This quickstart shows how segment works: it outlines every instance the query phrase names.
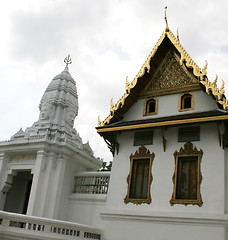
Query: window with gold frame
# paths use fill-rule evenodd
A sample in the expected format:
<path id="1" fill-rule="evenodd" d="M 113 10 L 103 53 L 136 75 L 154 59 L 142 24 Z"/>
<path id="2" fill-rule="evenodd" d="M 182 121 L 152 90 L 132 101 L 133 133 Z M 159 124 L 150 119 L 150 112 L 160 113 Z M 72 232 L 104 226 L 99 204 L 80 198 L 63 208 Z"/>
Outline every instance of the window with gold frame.
<path id="1" fill-rule="evenodd" d="M 179 96 L 178 110 L 181 111 L 185 111 L 194 110 L 195 108 L 195 103 L 194 94 L 192 93 L 184 93 L 180 95 Z"/>
<path id="2" fill-rule="evenodd" d="M 131 153 L 130 160 L 130 170 L 129 174 L 127 178 L 128 187 L 127 194 L 124 200 L 126 204 L 130 202 L 134 203 L 135 204 L 140 204 L 145 203 L 150 204 L 151 202 L 151 194 L 150 189 L 152 181 L 152 172 L 151 170 L 154 157 L 154 153 L 150 153 L 150 151 L 143 146 L 141 146 L 135 153 L 133 156 Z"/>
<path id="3" fill-rule="evenodd" d="M 158 112 L 158 99 L 156 98 L 149 98 L 151 99 L 147 99 L 144 103 L 144 109 L 143 116 L 154 115 L 156 115 Z"/>
<path id="4" fill-rule="evenodd" d="M 195 146 L 193 149 L 193 144 L 190 142 L 186 142 L 183 149 L 182 146 L 179 152 L 175 151 L 174 155 L 175 161 L 175 171 L 173 177 L 173 193 L 170 202 L 171 205 L 178 204 L 188 205 L 190 204 L 195 205 L 202 206 L 203 203 L 200 191 L 200 185 L 202 180 L 201 167 L 201 161 L 203 152 L 200 148 L 199 152 Z"/>

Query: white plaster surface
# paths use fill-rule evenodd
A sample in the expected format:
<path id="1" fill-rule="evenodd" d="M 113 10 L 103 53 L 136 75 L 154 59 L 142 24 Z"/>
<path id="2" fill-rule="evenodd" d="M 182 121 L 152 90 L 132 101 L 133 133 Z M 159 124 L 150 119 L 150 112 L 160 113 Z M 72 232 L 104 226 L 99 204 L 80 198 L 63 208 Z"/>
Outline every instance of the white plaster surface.
<path id="1" fill-rule="evenodd" d="M 169 128 L 163 132 L 167 141 L 166 152 L 163 151 L 162 138 L 160 129 L 155 129 L 153 145 L 145 146 L 150 152 L 154 152 L 155 156 L 152 166 L 152 170 L 153 180 L 151 186 L 152 203 L 137 205 L 131 203 L 125 204 L 124 201 L 127 191 L 127 182 L 126 180 L 129 173 L 130 165 L 129 155 L 134 154 L 139 147 L 133 145 L 134 132 L 122 132 L 118 137 L 118 141 L 120 145 L 119 152 L 114 159 L 110 182 L 109 192 L 107 198 L 107 208 L 128 209 L 138 209 L 154 211 L 183 212 L 220 213 L 224 213 L 224 152 L 223 148 L 219 146 L 216 123 L 207 124 L 201 125 L 200 141 L 193 142 L 194 147 L 197 147 L 198 150 L 203 149 L 203 155 L 201 165 L 202 178 L 201 188 L 201 192 L 203 203 L 202 207 L 190 205 L 186 206 L 182 205 L 177 205 L 171 206 L 169 202 L 171 198 L 173 190 L 173 184 L 172 179 L 175 165 L 173 153 L 180 150 L 181 147 L 184 147 L 184 143 L 179 143 L 177 140 L 178 127 Z"/>
<path id="2" fill-rule="evenodd" d="M 190 111 L 186 111 L 180 112 L 178 110 L 178 98 L 181 93 L 178 93 L 169 95 L 157 96 L 158 102 L 158 114 L 156 115 L 147 116 L 143 116 L 143 111 L 144 103 L 147 99 L 138 99 L 138 100 L 128 111 L 124 116 L 123 120 L 121 121 L 129 121 L 146 119 L 150 119 L 162 117 L 172 116 L 186 114 L 205 111 L 210 111 L 218 109 L 217 105 L 214 99 L 206 93 L 200 90 L 196 90 L 198 91 L 193 91 L 190 93 L 194 93 L 195 99 L 195 109 Z"/>

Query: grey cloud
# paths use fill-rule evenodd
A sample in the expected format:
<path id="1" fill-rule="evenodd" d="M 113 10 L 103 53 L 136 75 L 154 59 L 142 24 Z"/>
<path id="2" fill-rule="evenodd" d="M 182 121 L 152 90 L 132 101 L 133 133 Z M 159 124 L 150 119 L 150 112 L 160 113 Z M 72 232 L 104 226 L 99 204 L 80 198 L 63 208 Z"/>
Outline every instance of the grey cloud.
<path id="1" fill-rule="evenodd" d="M 11 46 L 10 50 L 13 57 L 21 58 L 22 56 L 28 58 L 39 61 L 43 60 L 46 58 L 50 60 L 51 56 L 56 55 L 70 42 L 76 46 L 82 41 L 88 42 L 89 40 L 93 41 L 95 34 L 100 34 L 105 28 L 109 10 L 109 5 L 103 0 L 101 5 L 89 0 L 83 1 L 69 1 L 57 2 L 53 8 L 45 8 L 45 6 L 38 12 L 18 11 L 12 16 L 11 33 Z"/>
<path id="2" fill-rule="evenodd" d="M 99 53 L 102 54 L 106 52 L 107 51 L 111 51 L 115 54 L 118 55 L 121 60 L 129 60 L 131 59 L 129 54 L 125 51 L 122 48 L 118 42 L 115 42 L 111 43 L 107 43 L 101 46 L 100 45 Z"/>
<path id="3" fill-rule="evenodd" d="M 228 45 L 224 45 L 220 47 L 221 51 L 221 52 L 226 53 L 228 53 Z"/>

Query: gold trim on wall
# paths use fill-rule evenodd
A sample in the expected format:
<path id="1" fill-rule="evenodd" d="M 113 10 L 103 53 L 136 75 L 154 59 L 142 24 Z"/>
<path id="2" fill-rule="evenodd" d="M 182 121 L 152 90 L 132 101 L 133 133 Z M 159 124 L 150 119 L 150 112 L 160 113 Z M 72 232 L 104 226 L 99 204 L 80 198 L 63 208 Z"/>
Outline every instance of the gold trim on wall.
<path id="1" fill-rule="evenodd" d="M 198 82 L 197 84 L 196 84 L 185 86 L 169 89 L 160 90 L 154 91 L 149 91 L 145 93 L 140 93 L 138 96 L 139 100 L 140 99 L 148 97 L 147 98 L 158 96 L 170 95 L 171 94 L 182 93 L 184 91 L 193 91 L 202 90 Z"/>
<path id="2" fill-rule="evenodd" d="M 193 205 L 197 205 L 201 207 L 203 203 L 200 191 L 200 186 L 202 181 L 201 166 L 201 161 L 203 153 L 203 152 L 200 148 L 199 152 L 195 146 L 193 149 L 193 144 L 190 142 L 186 142 L 183 149 L 182 146 L 179 152 L 175 151 L 174 155 L 175 163 L 175 170 L 173 176 L 173 193 L 170 202 L 171 206 L 173 206 L 175 204 L 180 204 L 187 205 L 191 204 Z M 192 157 L 190 156 L 194 156 L 198 157 L 197 168 L 198 168 L 197 177 L 197 199 L 193 200 L 193 199 L 176 199 L 177 185 L 178 171 L 179 157 Z"/>
<path id="3" fill-rule="evenodd" d="M 143 116 L 157 115 L 158 111 L 158 99 L 154 97 L 153 98 L 149 98 L 144 101 Z M 149 102 L 152 100 L 156 101 L 155 102 L 155 111 L 153 112 L 149 112 Z"/>
<path id="4" fill-rule="evenodd" d="M 186 111 L 195 110 L 195 97 L 194 93 L 189 92 L 185 92 L 185 93 L 180 94 L 178 100 L 178 110 L 179 112 Z M 189 108 L 183 108 L 184 95 L 188 95 L 186 94 L 191 95 L 191 107 Z"/>
<path id="5" fill-rule="evenodd" d="M 145 203 L 150 204 L 151 202 L 151 192 L 150 190 L 153 177 L 152 176 L 152 165 L 155 155 L 154 153 L 150 153 L 150 151 L 143 146 L 141 146 L 135 153 L 133 156 L 131 153 L 130 158 L 130 170 L 129 174 L 127 178 L 127 182 L 128 186 L 126 198 L 125 196 L 124 201 L 126 204 L 130 202 L 138 205 L 139 204 Z M 140 159 L 149 159 L 149 170 L 148 185 L 147 198 L 143 199 L 130 198 L 131 181 L 133 168 L 133 164 L 134 160 L 138 160 Z"/>
<path id="6" fill-rule="evenodd" d="M 124 126 L 110 127 L 97 129 L 98 134 L 99 133 L 106 132 L 120 131 L 125 130 L 131 130 L 147 128 L 154 127 L 169 126 L 176 125 L 189 124 L 206 122 L 219 121 L 224 120 L 228 120 L 228 115 L 224 115 L 220 116 L 214 116 L 208 117 L 194 118 L 186 119 L 172 120 L 157 122 L 149 123 L 135 124 Z"/>

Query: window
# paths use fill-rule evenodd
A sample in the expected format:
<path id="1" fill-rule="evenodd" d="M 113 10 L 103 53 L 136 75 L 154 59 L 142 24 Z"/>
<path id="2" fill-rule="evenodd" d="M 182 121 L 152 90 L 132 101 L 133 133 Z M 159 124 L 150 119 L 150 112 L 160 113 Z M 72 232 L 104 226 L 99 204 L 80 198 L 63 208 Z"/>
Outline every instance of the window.
<path id="1" fill-rule="evenodd" d="M 178 129 L 178 142 L 185 142 L 200 141 L 200 126 L 192 126 L 190 127 L 182 127 Z"/>
<path id="2" fill-rule="evenodd" d="M 140 204 L 145 203 L 149 204 L 151 203 L 151 199 L 150 188 L 152 180 L 152 172 L 151 174 L 152 163 L 155 155 L 148 150 L 143 146 L 140 146 L 138 152 L 137 150 L 133 156 L 131 153 L 130 160 L 130 172 L 127 178 L 128 187 L 127 194 L 124 200 L 125 204 L 131 202 L 135 204 Z"/>
<path id="3" fill-rule="evenodd" d="M 200 186 L 202 179 L 201 171 L 200 169 L 202 156 L 203 154 L 202 150 L 198 151 L 195 146 L 193 149 L 193 143 L 187 142 L 184 146 L 184 150 L 182 147 L 178 153 L 177 150 L 174 154 L 175 162 L 175 171 L 173 177 L 173 181 L 174 187 L 172 197 L 170 201 L 170 205 L 177 204 L 182 204 L 186 205 L 190 204 L 202 206 L 203 203 L 200 192 Z"/>
<path id="4" fill-rule="evenodd" d="M 136 159 L 134 160 L 133 161 L 133 165 L 132 169 L 133 169 L 132 175 L 131 184 L 129 195 L 130 198 L 142 199 L 146 199 L 147 198 L 148 190 L 149 171 L 149 163 L 150 163 L 149 159 Z"/>
<path id="5" fill-rule="evenodd" d="M 183 93 L 185 94 L 181 94 L 179 97 L 179 111 L 183 111 L 194 110 L 195 108 L 194 103 L 195 103 L 194 99 L 194 95 L 191 93 Z"/>
<path id="6" fill-rule="evenodd" d="M 157 107 L 158 109 L 158 100 L 156 98 L 152 98 L 147 100 L 144 102 L 144 114 L 142 115 L 146 116 L 151 115 L 156 115 L 158 110 Z"/>
<path id="7" fill-rule="evenodd" d="M 135 132 L 134 139 L 134 146 L 150 145 L 154 144 L 153 143 L 153 131 L 142 131 L 138 132 Z"/>

